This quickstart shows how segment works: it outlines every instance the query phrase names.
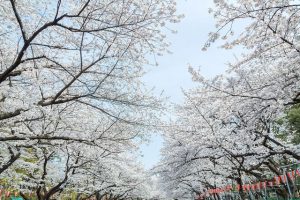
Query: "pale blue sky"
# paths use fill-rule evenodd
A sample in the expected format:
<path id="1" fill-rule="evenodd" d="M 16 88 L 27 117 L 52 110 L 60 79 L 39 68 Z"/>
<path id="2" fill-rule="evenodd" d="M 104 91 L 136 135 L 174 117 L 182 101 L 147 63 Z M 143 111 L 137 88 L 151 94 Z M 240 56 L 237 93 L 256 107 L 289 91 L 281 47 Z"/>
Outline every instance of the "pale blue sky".
<path id="1" fill-rule="evenodd" d="M 167 38 L 172 44 L 170 48 L 173 54 L 163 56 L 156 58 L 160 66 L 152 68 L 150 72 L 145 75 L 144 80 L 149 87 L 155 87 L 158 92 L 164 90 L 164 94 L 170 97 L 170 100 L 175 103 L 180 103 L 184 99 L 180 88 L 187 89 L 193 87 L 190 74 L 188 72 L 188 66 L 189 64 L 195 67 L 201 66 L 201 70 L 205 76 L 209 76 L 210 77 L 224 72 L 228 61 L 233 59 L 233 51 L 227 51 L 219 48 L 219 44 L 215 44 L 205 52 L 201 51 L 202 48 L 208 38 L 208 33 L 215 30 L 215 23 L 212 15 L 208 14 L 208 9 L 213 6 L 213 0 L 178 0 L 178 13 L 186 15 L 182 22 L 173 26 L 178 32 L 177 34 L 167 34 Z M 151 142 L 147 145 L 142 145 L 141 150 L 143 157 L 140 159 L 147 169 L 149 169 L 155 165 L 160 159 L 160 149 L 164 143 L 160 135 L 153 135 Z"/>

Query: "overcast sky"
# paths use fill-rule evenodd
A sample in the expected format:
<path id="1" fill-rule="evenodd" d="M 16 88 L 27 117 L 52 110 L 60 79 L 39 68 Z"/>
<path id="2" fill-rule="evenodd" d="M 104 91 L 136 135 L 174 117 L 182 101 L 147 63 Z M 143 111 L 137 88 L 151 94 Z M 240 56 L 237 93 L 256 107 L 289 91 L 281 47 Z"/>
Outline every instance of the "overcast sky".
<path id="1" fill-rule="evenodd" d="M 184 14 L 185 16 L 181 23 L 175 25 L 174 28 L 179 32 L 176 34 L 167 34 L 167 38 L 172 44 L 170 49 L 173 53 L 169 55 L 165 55 L 157 58 L 159 65 L 160 66 L 152 68 L 150 72 L 145 75 L 144 80 L 149 87 L 155 87 L 157 92 L 164 90 L 164 94 L 169 97 L 172 102 L 179 103 L 183 101 L 183 96 L 180 88 L 187 89 L 196 85 L 191 81 L 191 77 L 188 71 L 188 65 L 190 64 L 196 68 L 201 67 L 201 71 L 205 76 L 210 77 L 224 72 L 226 68 L 226 63 L 234 58 L 234 51 L 227 51 L 219 48 L 220 44 L 215 44 L 205 52 L 201 51 L 202 48 L 208 38 L 208 33 L 215 30 L 215 23 L 212 15 L 208 14 L 208 9 L 213 6 L 213 0 L 178 0 L 178 14 Z M 155 165 L 160 159 L 160 149 L 163 144 L 162 138 L 158 135 L 154 135 L 151 139 L 150 144 L 141 146 L 141 152 L 143 156 L 141 159 L 147 170 Z"/>

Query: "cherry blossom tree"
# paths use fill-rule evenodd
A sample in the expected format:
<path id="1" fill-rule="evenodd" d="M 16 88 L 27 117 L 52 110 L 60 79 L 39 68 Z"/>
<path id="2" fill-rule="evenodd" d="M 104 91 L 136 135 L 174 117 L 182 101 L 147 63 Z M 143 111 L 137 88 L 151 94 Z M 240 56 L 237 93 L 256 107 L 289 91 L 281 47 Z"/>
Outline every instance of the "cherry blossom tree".
<path id="1" fill-rule="evenodd" d="M 48 1 L 30 1 L 0 0 L 0 46 L 0 169 L 1 179 L 11 180 L 10 186 L 21 190 L 25 198 L 29 189 L 34 191 L 38 199 L 57 198 L 65 192 L 72 191 L 84 196 L 91 195 L 111 195 L 117 198 L 142 196 L 142 189 L 146 178 L 139 166 L 126 164 L 122 157 L 135 150 L 138 143 L 145 137 L 149 130 L 155 129 L 163 110 L 163 98 L 155 96 L 146 88 L 140 78 L 145 74 L 144 65 L 156 65 L 155 57 L 166 52 L 168 46 L 163 31 L 167 23 L 178 23 L 181 17 L 176 14 L 176 3 L 172 0 L 163 1 L 117 0 L 99 1 L 95 0 L 77 1 L 64 0 Z M 135 177 L 136 172 L 141 177 Z"/>
<path id="2" fill-rule="evenodd" d="M 277 120 L 285 116 L 286 112 L 293 105 L 298 103 L 299 91 L 299 69 L 298 32 L 299 6 L 296 1 L 235 1 L 217 0 L 215 9 L 210 10 L 214 15 L 217 21 L 217 31 L 210 33 L 210 37 L 203 50 L 207 50 L 213 42 L 220 38 L 225 40 L 223 48 L 229 49 L 238 46 L 244 48 L 246 53 L 240 57 L 238 61 L 229 65 L 227 73 L 210 79 L 203 77 L 200 71 L 189 67 L 193 79 L 200 86 L 185 92 L 185 104 L 176 106 L 176 120 L 167 126 L 165 131 L 166 145 L 163 150 L 163 158 L 158 170 L 162 178 L 166 182 L 174 196 L 185 198 L 191 191 L 193 196 L 204 193 L 206 189 L 221 187 L 232 183 L 241 185 L 256 180 L 266 180 L 266 170 L 274 174 L 281 175 L 280 164 L 300 159 L 299 145 L 292 143 L 289 139 L 283 140 L 276 136 Z M 235 23 L 240 23 L 243 28 L 238 35 L 234 33 Z M 242 199 L 246 198 L 244 191 L 239 191 Z M 286 191 L 279 191 L 281 196 L 287 196 Z M 215 198 L 219 198 L 216 193 Z"/>

